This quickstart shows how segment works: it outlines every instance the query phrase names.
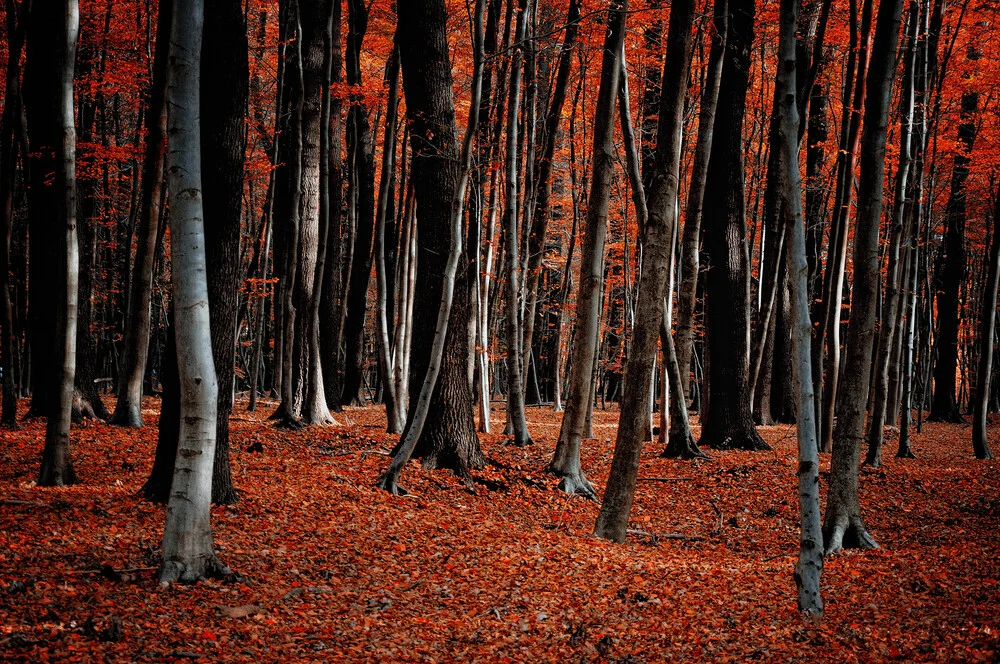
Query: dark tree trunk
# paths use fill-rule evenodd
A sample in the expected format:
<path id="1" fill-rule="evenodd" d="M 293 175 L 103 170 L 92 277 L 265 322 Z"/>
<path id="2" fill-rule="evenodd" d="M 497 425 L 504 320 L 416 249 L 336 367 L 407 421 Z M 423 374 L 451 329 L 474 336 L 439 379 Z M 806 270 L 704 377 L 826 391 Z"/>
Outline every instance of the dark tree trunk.
<path id="1" fill-rule="evenodd" d="M 644 248 L 632 347 L 625 374 L 625 392 L 613 459 L 603 502 L 595 527 L 595 535 L 617 542 L 624 542 L 636 485 L 640 455 L 650 411 L 650 386 L 656 361 L 656 345 L 663 325 L 669 275 L 676 223 L 683 122 L 694 16 L 694 0 L 674 0 L 671 7 L 667 47 L 662 86 L 656 156 L 650 180 L 649 216 L 644 231 Z M 664 346 L 676 366 L 676 359 L 669 339 Z M 675 374 L 674 386 L 679 387 L 679 374 Z M 683 394 L 677 394 L 678 401 L 683 405 Z"/>
<path id="2" fill-rule="evenodd" d="M 706 190 L 718 193 L 706 197 L 704 204 L 704 244 L 702 253 L 706 267 L 706 337 L 711 357 L 709 372 L 710 397 L 708 411 L 702 419 L 701 445 L 723 449 L 761 450 L 770 449 L 756 431 L 751 412 L 749 377 L 749 261 L 746 224 L 742 133 L 754 30 L 755 0 L 730 0 L 730 20 L 708 171 Z"/>
<path id="3" fill-rule="evenodd" d="M 974 417 L 972 429 L 972 441 L 975 458 L 983 460 L 993 458 L 987 437 L 987 413 L 989 403 L 993 361 L 993 344 L 996 321 L 997 298 L 1000 281 L 1000 190 L 998 188 L 993 218 L 989 256 L 988 271 L 982 307 L 978 340 L 980 359 L 976 374 L 976 392 L 974 398 Z"/>
<path id="4" fill-rule="evenodd" d="M 364 404 L 363 392 L 364 380 L 364 332 L 369 280 L 372 267 L 375 218 L 375 173 L 374 152 L 367 110 L 362 100 L 355 100 L 348 113 L 348 157 L 353 169 L 352 194 L 356 202 L 356 230 L 354 238 L 344 326 L 345 362 L 341 405 Z M 368 24 L 368 3 L 364 0 L 348 0 L 349 20 L 346 61 L 347 81 L 348 85 L 363 85 L 360 59 L 362 46 Z"/>
<path id="5" fill-rule="evenodd" d="M 836 553 L 844 547 L 873 548 L 878 545 L 867 532 L 861 514 L 858 492 L 858 467 L 869 391 L 875 334 L 876 310 L 880 284 L 880 263 L 878 259 L 878 244 L 884 181 L 886 134 L 903 0 L 885 0 L 879 7 L 866 93 L 864 130 L 861 141 L 861 166 L 853 261 L 852 302 L 842 394 L 837 403 L 829 495 L 824 524 L 824 540 L 827 553 Z"/>
<path id="6" fill-rule="evenodd" d="M 968 179 L 971 154 L 977 131 L 978 92 L 965 92 L 961 100 L 961 123 L 958 129 L 959 150 L 955 153 L 950 193 L 947 205 L 943 263 L 937 297 L 937 315 L 938 331 L 935 337 L 936 362 L 934 366 L 934 389 L 929 421 L 963 422 L 955 396 L 960 316 L 959 292 L 966 275 L 965 228 L 967 215 L 966 207 L 966 183 Z"/>
<path id="7" fill-rule="evenodd" d="M 10 257 L 13 214 L 13 200 L 18 150 L 16 135 L 24 130 L 21 124 L 22 116 L 19 65 L 24 44 L 24 25 L 26 17 L 19 14 L 25 7 L 18 7 L 13 0 L 5 0 L 8 56 L 2 117 L 0 115 L 0 371 L 2 378 L 0 385 L 0 398 L 2 402 L 0 413 L 0 427 L 17 428 L 17 418 L 18 387 L 15 382 L 14 325 L 10 277 L 11 270 Z"/>
<path id="8" fill-rule="evenodd" d="M 216 441 L 212 485 L 212 501 L 217 504 L 231 504 L 238 499 L 230 474 L 229 416 L 232 410 L 234 382 L 235 341 L 241 272 L 240 257 L 240 227 L 243 191 L 243 177 L 246 148 L 245 115 L 249 83 L 245 18 L 240 0 L 213 0 L 205 5 L 204 30 L 211 38 L 204 40 L 201 64 L 201 132 L 204 222 L 213 356 L 218 385 Z"/>
<path id="9" fill-rule="evenodd" d="M 398 39 L 412 155 L 412 179 L 417 208 L 417 240 L 418 246 L 416 291 L 421 302 L 436 303 L 441 301 L 460 175 L 450 57 L 446 29 L 447 14 L 443 0 L 431 0 L 423 3 L 399 3 Z M 472 392 L 467 373 L 469 347 L 468 343 L 469 297 L 467 259 L 462 257 L 459 264 L 440 371 L 420 438 L 413 454 L 422 459 L 424 468 L 450 468 L 467 478 L 469 469 L 483 466 L 485 462 L 476 433 Z M 438 311 L 435 306 L 416 306 L 413 313 L 412 356 L 409 392 L 418 396 L 428 370 Z M 411 399 L 407 427 L 412 425 L 417 399 Z"/>

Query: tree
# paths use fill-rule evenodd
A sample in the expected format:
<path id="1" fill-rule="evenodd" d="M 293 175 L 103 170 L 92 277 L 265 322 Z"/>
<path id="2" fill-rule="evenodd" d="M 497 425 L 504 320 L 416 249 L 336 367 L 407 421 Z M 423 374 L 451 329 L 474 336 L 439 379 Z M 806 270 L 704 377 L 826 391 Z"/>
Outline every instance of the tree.
<path id="1" fill-rule="evenodd" d="M 76 222 L 74 80 L 74 67 L 79 26 L 79 8 L 76 0 L 64 0 L 55 7 L 33 4 L 28 17 L 27 56 L 25 71 L 25 98 L 29 134 L 34 140 L 29 147 L 33 156 L 30 199 L 33 244 L 50 245 L 56 259 L 54 263 L 32 267 L 53 273 L 42 285 L 53 287 L 48 302 L 54 318 L 54 328 L 42 338 L 52 339 L 52 347 L 37 346 L 37 354 L 50 357 L 52 375 L 46 377 L 48 384 L 41 397 L 48 417 L 38 482 L 41 486 L 59 486 L 76 483 L 77 479 L 70 456 L 70 432 L 76 358 L 77 295 L 79 266 Z M 46 300 L 35 300 L 33 307 L 44 307 Z M 33 290 L 33 297 L 43 296 L 43 290 Z M 44 218 L 50 211 L 54 213 L 49 219 Z"/>
<path id="2" fill-rule="evenodd" d="M 595 528 L 595 535 L 618 542 L 624 541 L 636 486 L 640 454 L 650 410 L 650 385 L 656 360 L 656 346 L 664 316 L 676 223 L 684 107 L 688 80 L 694 10 L 694 0 L 673 0 L 668 31 L 667 51 L 662 82 L 656 154 L 650 180 L 648 218 L 643 233 L 643 258 L 631 352 L 626 368 L 624 397 L 614 453 L 607 487 Z M 683 399 L 683 394 L 675 394 L 675 399 Z"/>
<path id="3" fill-rule="evenodd" d="M 861 143 L 861 175 L 859 180 L 858 211 L 855 229 L 851 312 L 842 392 L 837 402 L 829 496 L 824 523 L 824 541 L 827 554 L 838 553 L 843 547 L 874 548 L 878 545 L 866 530 L 861 514 L 858 493 L 858 465 L 869 391 L 875 331 L 876 302 L 879 296 L 880 264 L 878 257 L 878 242 L 884 181 L 886 134 L 903 0 L 886 0 L 879 5 L 870 66 L 866 83 L 865 120 Z"/>
<path id="4" fill-rule="evenodd" d="M 419 396 L 410 405 L 406 429 L 393 453 L 393 460 L 378 484 L 391 493 L 406 493 L 397 483 L 402 467 L 413 455 L 422 456 L 424 468 L 452 468 L 469 483 L 469 470 L 486 464 L 475 431 L 472 393 L 468 378 L 468 355 L 469 287 L 463 283 L 469 270 L 459 270 L 463 243 L 462 224 L 464 192 L 468 182 L 472 147 L 478 123 L 482 76 L 483 24 L 484 0 L 477 0 L 474 16 L 474 71 L 468 124 L 459 157 L 455 124 L 455 112 L 444 0 L 400 3 L 397 32 L 412 156 L 412 178 L 417 207 L 418 252 L 416 290 L 430 302 L 441 302 L 436 312 L 430 307 L 416 307 L 413 316 L 413 362 L 410 377 L 410 392 Z"/>
<path id="5" fill-rule="evenodd" d="M 776 110 L 778 117 L 775 148 L 779 151 L 778 206 L 784 212 L 785 234 L 788 239 L 786 258 L 792 298 L 792 343 L 794 355 L 792 363 L 796 393 L 798 452 L 798 481 L 800 524 L 800 546 L 795 578 L 798 591 L 798 609 L 808 615 L 819 616 L 823 610 L 820 582 L 823 565 L 822 537 L 820 513 L 818 452 L 811 365 L 811 324 L 808 300 L 809 286 L 809 268 L 806 258 L 799 159 L 799 131 L 798 104 L 795 93 L 800 63 L 797 59 L 795 41 L 799 0 L 781 0 L 779 56 L 775 88 Z"/>
<path id="6" fill-rule="evenodd" d="M 600 323 L 601 295 L 604 278 L 604 259 L 611 185 L 614 166 L 613 138 L 615 101 L 618 90 L 628 0 L 611 0 L 609 9 L 595 119 L 593 138 L 591 189 L 588 202 L 577 305 L 577 322 L 574 333 L 573 354 L 567 399 L 559 441 L 549 467 L 550 472 L 562 478 L 560 486 L 568 493 L 594 496 L 593 487 L 584 475 L 580 462 L 580 448 L 585 432 L 594 378 Z"/>
<path id="7" fill-rule="evenodd" d="M 215 504 L 229 504 L 238 500 L 230 472 L 229 443 L 229 416 L 232 411 L 234 384 L 234 360 L 241 274 L 240 239 L 246 146 L 245 115 L 249 82 L 246 27 L 243 8 L 240 0 L 213 0 L 205 5 L 204 31 L 213 37 L 204 41 L 200 71 L 201 145 L 205 244 L 213 357 L 219 387 L 212 497 Z"/>
<path id="8" fill-rule="evenodd" d="M 757 432 L 752 419 L 749 382 L 749 260 L 745 211 L 745 191 L 742 135 L 756 7 L 754 0 L 729 0 L 730 19 L 705 191 L 718 192 L 705 198 L 703 215 L 704 241 L 702 256 L 706 265 L 706 335 L 709 357 L 709 407 L 702 420 L 701 445 L 723 449 L 761 450 L 769 448 Z"/>
<path id="9" fill-rule="evenodd" d="M 163 0 L 158 7 L 157 36 L 153 62 L 153 71 L 145 117 L 145 136 L 140 215 L 136 253 L 129 296 L 123 353 L 123 371 L 119 378 L 116 405 L 109 423 L 130 427 L 142 427 L 141 403 L 150 335 L 152 282 L 161 214 L 161 200 L 164 171 L 167 120 L 164 99 L 166 80 L 167 56 L 172 18 L 173 0 Z"/>
<path id="10" fill-rule="evenodd" d="M 997 298 L 1000 281 L 1000 188 L 998 188 L 995 201 L 989 253 L 988 275 L 986 280 L 978 339 L 980 356 L 979 366 L 976 371 L 976 388 L 974 396 L 974 414 L 972 430 L 973 451 L 976 459 L 992 459 L 993 457 L 987 438 L 987 415 L 989 403 L 993 361 L 993 344 L 996 321 Z"/>
<path id="11" fill-rule="evenodd" d="M 219 563 L 213 548 L 210 515 L 215 444 L 218 383 L 213 362 L 202 196 L 202 172 L 199 84 L 205 0 L 176 0 L 172 21 L 166 96 L 169 144 L 167 166 L 173 247 L 172 279 L 175 308 L 177 359 L 180 388 L 180 410 L 178 446 L 162 544 L 163 560 L 159 574 L 160 583 L 191 582 L 227 571 Z"/>

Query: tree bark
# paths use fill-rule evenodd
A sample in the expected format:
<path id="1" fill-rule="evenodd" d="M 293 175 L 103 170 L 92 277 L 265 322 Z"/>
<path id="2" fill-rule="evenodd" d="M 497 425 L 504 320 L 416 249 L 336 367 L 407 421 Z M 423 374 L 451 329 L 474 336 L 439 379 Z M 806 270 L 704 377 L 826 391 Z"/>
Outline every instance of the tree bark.
<path id="1" fill-rule="evenodd" d="M 116 406 L 109 423 L 129 427 L 142 427 L 141 404 L 151 326 L 151 302 L 153 273 L 161 212 L 160 207 L 164 174 L 167 117 L 164 99 L 166 82 L 167 52 L 170 40 L 173 0 L 165 0 L 158 5 L 157 36 L 153 62 L 153 72 L 146 112 L 144 118 L 146 126 L 145 151 L 142 180 L 138 239 L 129 296 L 122 371 L 119 377 Z"/>
<path id="2" fill-rule="evenodd" d="M 710 396 L 707 412 L 702 419 L 701 445 L 723 449 L 761 450 L 770 448 L 757 433 L 752 418 L 749 383 L 749 259 L 746 228 L 742 130 L 745 110 L 756 7 L 754 0 L 730 0 L 729 7 L 731 13 L 707 178 L 706 190 L 719 193 L 704 199 L 704 244 L 702 254 L 706 264 L 706 338 L 711 360 L 708 371 Z"/>
<path id="3" fill-rule="evenodd" d="M 249 85 L 248 46 L 244 13 L 240 0 L 213 0 L 205 5 L 204 30 L 212 37 L 204 41 L 200 72 L 201 146 L 205 247 L 213 361 L 217 376 L 218 398 L 212 488 L 212 501 L 217 504 L 231 504 L 239 499 L 231 478 L 229 451 L 229 416 L 232 412 L 235 371 L 236 330 L 241 276 L 240 250 L 241 240 L 240 232 L 246 147 L 245 116 Z"/>
<path id="4" fill-rule="evenodd" d="M 223 572 L 213 549 L 210 517 L 218 387 L 213 362 L 202 199 L 199 75 L 205 0 L 175 0 L 167 81 L 168 131 L 170 138 L 167 167 L 172 229 L 172 276 L 175 307 L 177 356 L 180 387 L 180 423 L 177 452 L 163 538 L 163 560 L 159 575 L 160 583 L 193 582 L 210 575 Z"/>
<path id="5" fill-rule="evenodd" d="M 1000 188 L 998 188 L 993 217 L 989 255 L 988 272 L 984 294 L 978 339 L 979 349 L 979 364 L 976 370 L 976 389 L 974 397 L 974 413 L 972 431 L 973 452 L 976 458 L 982 460 L 993 458 L 987 437 L 987 423 L 993 362 L 993 343 L 995 330 L 998 289 L 1000 282 Z"/>
<path id="6" fill-rule="evenodd" d="M 51 356 L 52 375 L 47 377 L 49 388 L 45 441 L 37 483 L 41 486 L 62 486 L 77 482 L 70 454 L 70 428 L 76 364 L 76 337 L 79 264 L 75 175 L 74 65 L 79 27 L 79 9 L 76 0 L 64 0 L 55 6 L 32 5 L 28 20 L 26 79 L 25 89 L 30 133 L 41 139 L 31 147 L 31 153 L 42 152 L 43 156 L 34 158 L 30 169 L 41 169 L 41 173 L 32 173 L 32 189 L 42 184 L 44 191 L 35 190 L 29 204 L 38 202 L 41 197 L 50 197 L 54 216 L 46 220 L 36 220 L 32 228 L 32 244 L 51 244 L 57 261 L 37 268 L 55 273 L 52 280 L 62 289 L 54 290 L 46 305 L 53 313 L 55 325 L 49 336 L 54 344 L 49 348 L 36 347 L 39 352 Z M 54 235 L 54 240 L 46 240 L 43 235 Z M 42 122 L 51 122 L 51 126 L 42 126 Z M 42 183 L 54 175 L 54 181 Z"/>
<path id="7" fill-rule="evenodd" d="M 587 432 L 587 419 L 596 370 L 602 289 L 604 281 L 604 259 L 611 185 L 614 167 L 613 135 L 614 127 L 614 111 L 621 69 L 620 60 L 629 0 L 611 0 L 604 46 L 599 92 L 595 110 L 590 195 L 588 201 L 585 234 L 582 249 L 579 290 L 577 300 L 577 321 L 573 342 L 573 352 L 566 406 L 563 417 L 561 435 L 549 467 L 550 472 L 562 478 L 560 485 L 564 491 L 594 497 L 594 489 L 583 473 L 580 462 L 581 443 Z M 644 387 L 648 392 L 648 379 Z"/>
<path id="8" fill-rule="evenodd" d="M 886 133 L 903 0 L 887 0 L 880 5 L 876 22 L 874 45 L 866 84 L 865 121 L 861 144 L 861 168 L 853 260 L 852 307 L 848 334 L 843 393 L 837 402 L 830 487 L 824 526 L 824 540 L 827 554 L 838 553 L 843 547 L 874 548 L 877 544 L 867 531 L 862 518 L 858 493 L 858 465 L 869 391 L 875 331 L 875 316 L 880 283 L 880 264 L 878 258 L 878 242 L 884 181 Z"/>

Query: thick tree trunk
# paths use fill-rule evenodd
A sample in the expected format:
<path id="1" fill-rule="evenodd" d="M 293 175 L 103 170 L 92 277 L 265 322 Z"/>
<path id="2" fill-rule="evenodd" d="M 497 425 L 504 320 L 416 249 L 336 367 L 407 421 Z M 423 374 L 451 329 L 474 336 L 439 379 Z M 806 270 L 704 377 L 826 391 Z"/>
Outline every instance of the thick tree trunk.
<path id="1" fill-rule="evenodd" d="M 875 332 L 875 316 L 880 283 L 880 264 L 878 258 L 878 242 L 884 181 L 886 133 L 903 0 L 886 0 L 879 7 L 870 67 L 866 84 L 865 121 L 861 144 L 861 168 L 853 260 L 852 307 L 849 327 L 843 393 L 837 402 L 830 487 L 824 526 L 824 538 L 827 554 L 836 553 L 844 547 L 873 548 L 878 545 L 867 532 L 861 514 L 858 492 L 858 465 L 868 399 Z"/>
<path id="2" fill-rule="evenodd" d="M 636 485 L 640 454 L 649 419 L 650 405 L 650 386 L 656 361 L 656 348 L 664 318 L 670 280 L 669 275 L 678 207 L 679 175 L 684 111 L 692 38 L 694 0 L 674 0 L 671 6 L 666 57 L 662 82 L 656 156 L 650 180 L 648 218 L 644 231 L 642 266 L 631 352 L 626 368 L 624 396 L 613 458 L 607 486 L 594 531 L 597 536 L 617 542 L 624 542 Z M 670 341 L 666 340 L 667 354 L 673 354 Z"/>
<path id="3" fill-rule="evenodd" d="M 53 373 L 49 376 L 48 401 L 45 441 L 37 483 L 41 486 L 61 486 L 75 483 L 77 479 L 70 456 L 70 432 L 76 358 L 76 339 L 79 261 L 75 175 L 74 67 L 79 24 L 79 9 L 76 0 L 63 0 L 54 7 L 35 4 L 30 10 L 27 40 L 26 93 L 29 133 L 40 139 L 30 147 L 32 153 L 42 152 L 42 156 L 32 160 L 31 170 L 40 169 L 41 173 L 32 173 L 32 189 L 42 185 L 44 190 L 35 190 L 29 204 L 39 202 L 40 197 L 49 197 L 54 217 L 36 220 L 32 227 L 32 244 L 52 245 L 57 260 L 37 268 L 53 273 L 53 281 L 59 288 L 51 293 L 52 299 L 40 301 L 53 313 L 55 325 L 48 335 L 54 344 L 49 348 L 36 347 L 35 362 L 41 352 L 49 355 Z"/>
<path id="4" fill-rule="evenodd" d="M 180 422 L 177 453 L 163 536 L 163 560 L 159 577 L 161 583 L 192 582 L 222 571 L 213 549 L 210 517 L 218 387 L 213 362 L 202 199 L 199 106 L 199 76 L 204 10 L 203 0 L 177 0 L 172 24 L 167 85 L 169 147 L 167 167 L 172 227 L 172 277 L 175 308 L 177 357 L 180 383 Z"/>
<path id="5" fill-rule="evenodd" d="M 730 19 L 706 189 L 717 193 L 706 198 L 704 204 L 704 240 L 703 255 L 706 265 L 706 337 L 711 358 L 708 374 L 711 394 L 707 411 L 702 419 L 701 445 L 724 449 L 760 450 L 769 448 L 757 432 L 752 418 L 749 379 L 749 259 L 746 228 L 742 129 L 746 102 L 755 11 L 755 0 L 730 0 Z"/>
<path id="6" fill-rule="evenodd" d="M 588 201 L 585 234 L 582 249 L 579 290 L 576 311 L 577 321 L 573 343 L 573 352 L 566 406 L 563 418 L 561 435 L 549 467 L 550 472 L 562 478 L 561 486 L 568 494 L 581 493 L 588 496 L 594 496 L 594 489 L 583 473 L 580 463 L 580 448 L 582 440 L 587 434 L 587 420 L 591 405 L 591 395 L 595 382 L 602 289 L 604 281 L 604 259 L 611 185 L 614 167 L 613 137 L 615 100 L 618 90 L 621 67 L 620 60 L 629 0 L 611 0 L 602 61 L 601 79 L 595 111 L 590 194 Z M 648 379 L 643 388 L 648 391 Z"/>
<path id="7" fill-rule="evenodd" d="M 160 209 L 165 157 L 167 112 L 164 100 L 166 82 L 167 52 L 170 40 L 173 0 L 166 0 L 160 3 L 158 11 L 157 34 L 149 99 L 144 117 L 146 126 L 145 151 L 142 179 L 138 239 L 129 295 L 122 368 L 119 378 L 116 405 L 109 423 L 130 427 L 142 427 L 141 404 L 151 326 L 151 302 L 153 273 L 161 213 Z"/>
<path id="8" fill-rule="evenodd" d="M 410 391 L 419 395 L 410 405 L 408 426 L 379 485 L 392 493 L 406 492 L 397 483 L 402 468 L 412 455 L 422 456 L 424 468 L 451 468 L 470 483 L 469 470 L 486 464 L 475 431 L 472 390 L 468 380 L 468 347 L 469 286 L 456 281 L 456 275 L 468 275 L 468 269 L 459 270 L 463 241 L 463 202 L 470 171 L 472 147 L 478 123 L 483 61 L 483 16 L 486 0 L 477 0 L 474 17 L 475 61 L 470 112 L 460 156 L 458 152 L 450 57 L 446 27 L 447 13 L 444 0 L 431 0 L 423 3 L 400 3 L 397 34 L 413 159 L 412 178 L 416 202 L 418 247 L 416 289 L 427 302 L 440 302 L 437 312 L 431 307 L 416 307 L 413 314 L 413 363 L 410 375 Z"/>
<path id="9" fill-rule="evenodd" d="M 231 477 L 229 451 L 229 416 L 232 411 L 237 320 L 241 274 L 240 253 L 241 237 L 240 232 L 246 147 L 245 116 L 249 82 L 245 17 L 240 0 L 213 0 L 205 5 L 204 29 L 212 37 L 204 41 L 200 74 L 201 142 L 205 246 L 213 359 L 219 388 L 212 487 L 212 501 L 217 504 L 232 504 L 238 499 Z"/>

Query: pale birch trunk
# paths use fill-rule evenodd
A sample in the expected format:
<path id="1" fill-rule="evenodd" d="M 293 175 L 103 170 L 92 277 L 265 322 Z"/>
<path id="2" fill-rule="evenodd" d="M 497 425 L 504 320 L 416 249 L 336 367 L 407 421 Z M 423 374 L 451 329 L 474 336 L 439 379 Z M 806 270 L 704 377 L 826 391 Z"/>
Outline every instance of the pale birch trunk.
<path id="1" fill-rule="evenodd" d="M 222 571 L 213 549 L 210 515 L 218 390 L 211 345 L 202 199 L 199 112 L 199 76 L 204 7 L 204 0 L 177 0 L 172 25 L 167 83 L 168 131 L 169 141 L 167 167 L 172 229 L 172 273 L 178 370 L 180 382 L 180 426 L 177 451 L 163 537 L 163 561 L 159 576 L 161 583 L 192 582 Z"/>

